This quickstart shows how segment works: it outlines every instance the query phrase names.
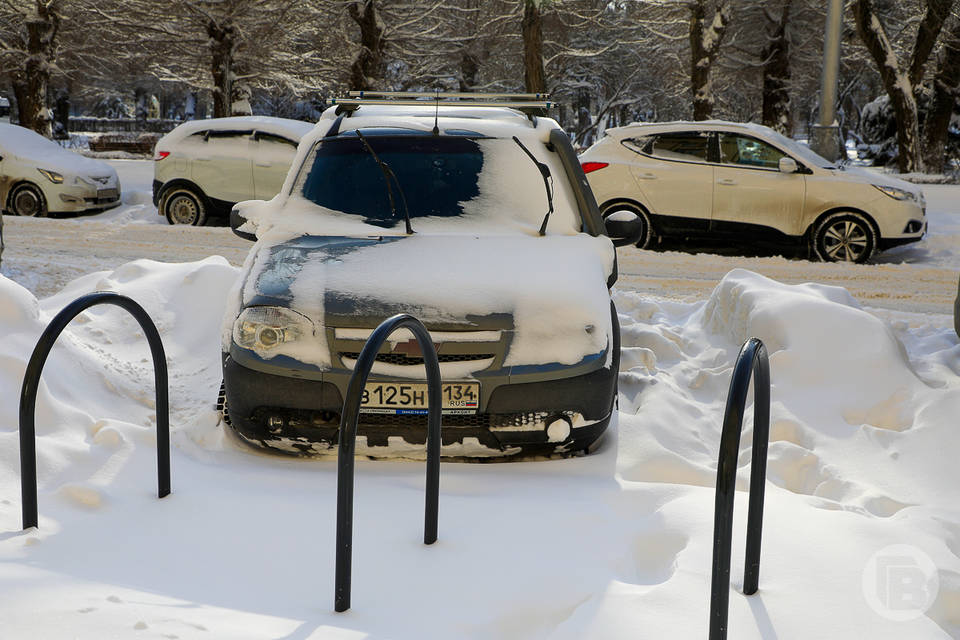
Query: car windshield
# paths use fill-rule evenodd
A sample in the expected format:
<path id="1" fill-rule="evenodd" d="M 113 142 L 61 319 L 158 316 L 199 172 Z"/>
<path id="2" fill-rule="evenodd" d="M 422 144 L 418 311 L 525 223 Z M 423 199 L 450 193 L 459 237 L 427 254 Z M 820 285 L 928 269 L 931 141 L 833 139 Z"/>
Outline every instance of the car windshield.
<path id="1" fill-rule="evenodd" d="M 333 213 L 345 214 L 372 226 L 400 231 L 404 229 L 404 199 L 414 230 L 418 232 L 447 220 L 445 229 L 495 219 L 539 227 L 548 207 L 547 195 L 537 168 L 511 139 L 490 138 L 464 132 L 442 135 L 413 131 L 362 129 L 363 135 L 381 161 L 387 164 L 396 178 L 389 178 L 396 205 L 391 207 L 386 174 L 379 166 L 374 156 L 353 131 L 320 140 L 307 158 L 294 191 L 308 201 Z M 572 194 L 563 193 L 564 213 L 551 220 L 550 231 L 575 233 L 580 227 L 579 217 L 571 205 Z M 550 165 L 553 176 L 564 176 L 560 162 L 540 144 L 537 159 Z"/>

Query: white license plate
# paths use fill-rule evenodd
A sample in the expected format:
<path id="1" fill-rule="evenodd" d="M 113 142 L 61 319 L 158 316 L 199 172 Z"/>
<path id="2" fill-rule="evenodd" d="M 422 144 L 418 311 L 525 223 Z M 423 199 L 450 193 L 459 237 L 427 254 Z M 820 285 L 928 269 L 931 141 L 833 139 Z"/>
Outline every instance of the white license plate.
<path id="1" fill-rule="evenodd" d="M 100 189 L 97 193 L 97 198 L 101 200 L 108 199 L 115 199 L 118 197 L 118 193 L 117 189 Z"/>
<path id="2" fill-rule="evenodd" d="M 429 385 L 422 383 L 375 382 L 368 382 L 364 389 L 360 411 L 366 413 L 398 414 L 426 414 L 428 410 L 427 390 Z M 472 414 L 478 412 L 480 385 L 475 382 L 451 382 L 442 384 L 442 414 Z"/>

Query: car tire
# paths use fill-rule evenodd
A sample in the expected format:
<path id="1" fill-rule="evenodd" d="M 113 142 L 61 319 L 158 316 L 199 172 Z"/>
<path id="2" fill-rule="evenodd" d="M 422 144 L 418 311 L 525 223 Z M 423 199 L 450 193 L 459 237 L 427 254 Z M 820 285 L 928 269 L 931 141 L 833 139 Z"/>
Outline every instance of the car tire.
<path id="1" fill-rule="evenodd" d="M 47 207 L 45 199 L 41 190 L 37 186 L 30 183 L 22 183 L 17 185 L 12 189 L 8 198 L 8 210 L 15 215 L 27 217 L 39 217 L 47 215 Z"/>
<path id="2" fill-rule="evenodd" d="M 639 236 L 640 240 L 634 245 L 640 249 L 644 249 L 649 248 L 653 236 L 651 223 L 649 215 L 642 207 L 633 204 L 621 202 L 614 202 L 604 207 L 601 212 L 601 216 L 604 220 L 612 214 L 622 211 L 626 211 L 636 215 L 642 223 L 642 230 Z"/>
<path id="3" fill-rule="evenodd" d="M 849 262 L 863 264 L 873 256 L 877 248 L 878 235 L 872 223 L 862 214 L 851 212 L 841 212 L 827 216 L 814 229 L 812 239 L 814 251 L 820 260 L 826 262 Z"/>
<path id="4" fill-rule="evenodd" d="M 228 427 L 232 427 L 228 409 L 225 388 L 225 383 L 222 380 L 218 394 L 217 402 L 215 407 L 219 414 L 220 420 L 221 423 Z"/>
<path id="5" fill-rule="evenodd" d="M 182 225 L 203 226 L 207 220 L 207 207 L 204 198 L 195 191 L 187 187 L 172 187 L 162 193 L 159 200 L 159 207 L 160 211 L 171 225 Z"/>

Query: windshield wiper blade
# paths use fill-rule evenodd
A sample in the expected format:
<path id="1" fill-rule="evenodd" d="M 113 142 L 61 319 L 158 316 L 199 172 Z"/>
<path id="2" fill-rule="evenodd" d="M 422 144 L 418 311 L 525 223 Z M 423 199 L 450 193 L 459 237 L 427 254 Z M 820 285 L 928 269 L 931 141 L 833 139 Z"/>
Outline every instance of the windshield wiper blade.
<path id="1" fill-rule="evenodd" d="M 391 179 L 396 182 L 397 188 L 400 194 L 404 208 L 406 231 L 408 235 L 414 233 L 411 225 L 408 207 L 404 192 L 395 174 L 386 162 L 381 160 L 359 129 L 354 130 L 366 149 L 377 163 L 383 174 L 385 179 L 388 192 L 388 196 L 392 217 L 396 219 L 397 215 L 391 182 Z"/>
<path id="2" fill-rule="evenodd" d="M 512 139 L 525 153 L 537 167 L 542 175 L 547 195 L 549 208 L 544 218 L 539 231 L 539 235 L 544 236 L 550 215 L 554 212 L 552 181 L 552 176 L 549 168 L 546 164 L 539 162 L 526 146 L 514 135 Z"/>

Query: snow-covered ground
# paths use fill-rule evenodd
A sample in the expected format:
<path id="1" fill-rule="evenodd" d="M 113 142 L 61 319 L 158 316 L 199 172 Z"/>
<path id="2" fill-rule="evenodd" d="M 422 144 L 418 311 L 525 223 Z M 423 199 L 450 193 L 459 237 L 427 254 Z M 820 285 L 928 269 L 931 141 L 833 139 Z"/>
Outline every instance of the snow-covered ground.
<path id="1" fill-rule="evenodd" d="M 355 507 L 353 610 L 333 613 L 335 459 L 282 459 L 249 450 L 224 432 L 212 407 L 219 383 L 219 331 L 225 297 L 249 244 L 222 228 L 180 229 L 163 225 L 149 200 L 149 163 L 114 161 L 124 185 L 125 206 L 95 217 L 59 220 L 5 219 L 6 244 L 0 290 L 0 386 L 9 398 L 0 414 L 0 638 L 704 638 L 707 632 L 715 470 L 723 407 L 733 363 L 742 340 L 755 334 L 768 345 L 773 389 L 766 507 L 759 593 L 749 598 L 740 594 L 752 413 L 748 408 L 741 450 L 730 613 L 730 638 L 960 638 L 960 430 L 960 346 L 949 315 L 960 269 L 960 189 L 930 186 L 931 234 L 923 243 L 888 253 L 876 266 L 823 265 L 794 260 L 621 250 L 617 302 L 623 334 L 619 416 L 596 455 L 575 459 L 480 465 L 445 462 L 441 471 L 440 540 L 430 548 L 421 545 L 424 465 L 411 461 L 359 461 Z M 115 308 L 90 309 L 67 328 L 47 363 L 37 403 L 40 528 L 21 533 L 17 396 L 28 357 L 46 322 L 71 299 L 99 288 L 119 291 L 141 302 L 159 325 L 170 364 L 173 494 L 157 501 L 153 375 L 148 351 L 137 323 Z"/>

